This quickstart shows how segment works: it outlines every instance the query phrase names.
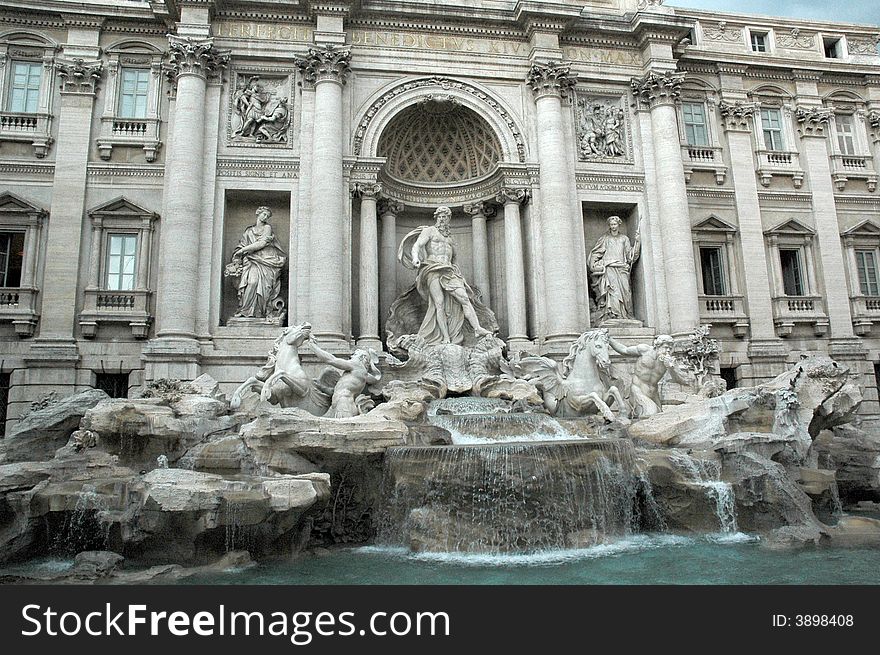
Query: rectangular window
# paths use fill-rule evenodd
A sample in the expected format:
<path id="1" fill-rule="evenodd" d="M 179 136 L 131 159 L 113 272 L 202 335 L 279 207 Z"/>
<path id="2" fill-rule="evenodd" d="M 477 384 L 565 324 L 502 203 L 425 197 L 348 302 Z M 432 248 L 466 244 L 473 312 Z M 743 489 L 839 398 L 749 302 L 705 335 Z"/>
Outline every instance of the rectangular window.
<path id="1" fill-rule="evenodd" d="M 751 44 L 751 49 L 755 52 L 767 52 L 768 48 L 767 44 L 768 38 L 767 33 L 754 32 L 750 32 Z"/>
<path id="2" fill-rule="evenodd" d="M 106 290 L 126 291 L 134 289 L 136 265 L 137 236 L 133 234 L 108 234 L 107 241 L 107 247 Z"/>
<path id="3" fill-rule="evenodd" d="M 857 269 L 861 295 L 868 296 L 880 296 L 880 285 L 878 283 L 876 250 L 855 250 Z"/>
<path id="4" fill-rule="evenodd" d="M 12 64 L 11 79 L 11 86 L 9 100 L 9 111 L 21 113 L 37 113 L 38 105 L 41 82 L 42 68 L 42 63 L 23 62 L 17 61 Z"/>
<path id="5" fill-rule="evenodd" d="M 841 38 L 832 37 L 830 38 L 824 38 L 823 40 L 824 54 L 826 58 L 841 58 Z"/>
<path id="6" fill-rule="evenodd" d="M 835 118 L 836 133 L 838 146 L 841 154 L 848 155 L 856 154 L 853 116 L 849 114 L 837 114 Z"/>
<path id="7" fill-rule="evenodd" d="M 726 383 L 728 390 L 736 388 L 738 383 L 737 376 L 737 367 L 720 367 L 720 376 Z"/>
<path id="8" fill-rule="evenodd" d="M 779 253 L 782 272 L 784 294 L 788 296 L 802 296 L 806 295 L 804 281 L 801 252 L 799 249 L 780 249 Z"/>
<path id="9" fill-rule="evenodd" d="M 771 108 L 767 108 L 760 111 L 765 147 L 769 150 L 779 151 L 784 150 L 785 146 L 783 135 L 781 114 L 779 109 Z"/>
<path id="10" fill-rule="evenodd" d="M 21 282 L 22 267 L 24 250 L 24 232 L 5 232 L 0 234 L 0 287 L 19 287 Z"/>
<path id="11" fill-rule="evenodd" d="M 122 68 L 119 112 L 119 116 L 123 118 L 145 118 L 147 111 L 147 102 L 149 90 L 149 81 L 150 71 L 145 69 Z"/>
<path id="12" fill-rule="evenodd" d="M 96 373 L 96 380 L 95 387 L 105 392 L 112 398 L 127 398 L 129 385 L 129 373 Z"/>
<path id="13" fill-rule="evenodd" d="M 704 294 L 716 296 L 726 295 L 726 289 L 725 278 L 723 270 L 722 250 L 718 247 L 700 247 L 700 259 Z"/>
<path id="14" fill-rule="evenodd" d="M 702 103 L 683 103 L 682 108 L 683 120 L 685 128 L 685 135 L 688 145 L 697 146 L 708 146 L 709 143 L 705 108 Z"/>

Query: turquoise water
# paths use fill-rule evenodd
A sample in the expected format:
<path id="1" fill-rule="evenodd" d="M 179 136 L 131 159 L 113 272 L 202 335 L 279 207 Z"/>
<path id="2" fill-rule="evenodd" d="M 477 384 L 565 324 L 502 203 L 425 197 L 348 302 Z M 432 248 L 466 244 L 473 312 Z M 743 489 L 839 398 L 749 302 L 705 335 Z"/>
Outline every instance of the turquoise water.
<path id="1" fill-rule="evenodd" d="M 185 580 L 184 584 L 291 584 L 295 585 L 328 584 L 738 584 L 880 584 L 880 549 L 808 549 L 791 552 L 775 552 L 762 548 L 756 539 L 742 535 L 692 538 L 667 535 L 638 535 L 616 543 L 579 550 L 550 552 L 535 555 L 501 556 L 446 554 L 414 554 L 404 549 L 373 547 L 334 550 L 323 556 L 307 556 L 292 562 L 261 565 L 250 569 Z"/>

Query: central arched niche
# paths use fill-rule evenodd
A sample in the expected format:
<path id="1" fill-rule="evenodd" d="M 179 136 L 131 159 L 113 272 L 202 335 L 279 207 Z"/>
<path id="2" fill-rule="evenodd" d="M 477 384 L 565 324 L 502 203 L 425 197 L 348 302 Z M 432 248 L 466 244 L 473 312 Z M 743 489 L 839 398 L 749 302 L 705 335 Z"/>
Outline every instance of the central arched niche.
<path id="1" fill-rule="evenodd" d="M 501 144 L 488 124 L 477 114 L 454 100 L 429 98 L 401 110 L 383 130 L 378 143 L 377 155 L 386 159 L 383 173 L 397 180 L 416 186 L 424 185 L 434 187 L 449 185 L 459 185 L 484 178 L 494 172 L 502 158 Z"/>

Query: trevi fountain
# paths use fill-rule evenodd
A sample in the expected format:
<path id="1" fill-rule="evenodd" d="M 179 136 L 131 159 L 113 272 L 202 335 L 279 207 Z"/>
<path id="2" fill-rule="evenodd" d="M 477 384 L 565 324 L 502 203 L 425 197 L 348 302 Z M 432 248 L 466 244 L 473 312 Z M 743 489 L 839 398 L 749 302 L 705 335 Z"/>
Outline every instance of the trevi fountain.
<path id="1" fill-rule="evenodd" d="M 718 345 L 705 325 L 685 336 L 658 335 L 646 343 L 621 338 L 633 324 L 630 270 L 640 254 L 641 236 L 627 237 L 615 215 L 590 252 L 588 265 L 599 325 L 581 334 L 558 359 L 506 348 L 494 314 L 459 268 L 448 206 L 434 211 L 435 224 L 418 226 L 400 241 L 397 257 L 415 280 L 391 305 L 384 351 L 363 347 L 342 358 L 324 348 L 307 321 L 285 327 L 279 280 L 287 255 L 273 233 L 270 209 L 258 207 L 224 271 L 237 288 L 238 310 L 232 320 L 263 321 L 278 328 L 267 362 L 227 397 L 213 378 L 154 380 L 132 398 L 112 399 L 98 389 L 38 402 L 3 441 L 0 457 L 0 557 L 4 582 L 663 582 L 854 582 L 875 574 L 880 536 L 877 499 L 880 446 L 856 416 L 863 398 L 848 369 L 825 356 L 808 356 L 768 383 L 729 390 L 717 373 Z M 846 548 L 847 570 L 830 568 L 823 553 Z"/>

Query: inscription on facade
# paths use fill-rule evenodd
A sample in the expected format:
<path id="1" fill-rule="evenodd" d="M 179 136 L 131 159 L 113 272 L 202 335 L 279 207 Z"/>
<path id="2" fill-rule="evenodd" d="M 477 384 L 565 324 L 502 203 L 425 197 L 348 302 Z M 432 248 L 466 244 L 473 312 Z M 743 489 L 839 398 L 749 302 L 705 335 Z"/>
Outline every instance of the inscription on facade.
<path id="1" fill-rule="evenodd" d="M 313 38 L 313 28 L 305 25 L 278 23 L 242 21 L 220 21 L 218 25 L 218 37 L 225 38 L 285 41 L 304 42 L 312 43 Z"/>
<path id="2" fill-rule="evenodd" d="M 351 31 L 351 44 L 357 46 L 375 46 L 435 51 L 468 52 L 482 54 L 526 57 L 529 53 L 528 43 L 509 40 L 476 38 L 458 35 L 430 34 L 413 32 L 355 29 Z"/>
<path id="3" fill-rule="evenodd" d="M 574 46 L 563 46 L 562 50 L 565 59 L 576 62 L 581 62 L 618 65 L 621 66 L 641 66 L 641 61 L 637 52 L 628 50 Z"/>

